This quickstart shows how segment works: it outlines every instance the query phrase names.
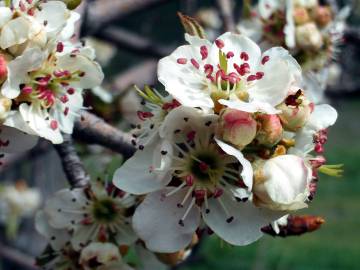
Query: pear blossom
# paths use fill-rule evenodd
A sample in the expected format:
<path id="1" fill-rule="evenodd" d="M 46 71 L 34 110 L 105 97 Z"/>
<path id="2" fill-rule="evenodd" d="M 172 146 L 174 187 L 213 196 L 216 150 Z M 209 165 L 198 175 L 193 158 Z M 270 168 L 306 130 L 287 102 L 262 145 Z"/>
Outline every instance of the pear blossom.
<path id="1" fill-rule="evenodd" d="M 197 107 L 218 112 L 224 107 L 235 109 L 249 113 L 260 112 L 274 114 L 279 112 L 275 107 L 283 101 L 292 87 L 300 82 L 301 70 L 297 63 L 285 49 L 278 47 L 272 48 L 262 53 L 259 46 L 245 36 L 229 33 L 225 33 L 216 39 L 213 44 L 206 40 L 187 35 L 186 38 L 190 44 L 178 47 L 171 55 L 160 60 L 158 68 L 158 74 L 159 80 L 170 94 L 184 106 Z"/>
<path id="2" fill-rule="evenodd" d="M 79 250 L 91 241 L 105 241 L 111 238 L 119 245 L 133 243 L 136 239 L 131 227 L 129 217 L 129 210 L 134 204 L 134 198 L 117 189 L 112 186 L 104 187 L 102 183 L 98 182 L 93 184 L 89 187 L 73 189 L 64 189 L 57 192 L 46 204 L 44 210 L 44 214 L 50 226 L 55 229 L 64 229 L 72 232 L 72 236 L 70 241 L 72 246 L 75 250 Z"/>
<path id="3" fill-rule="evenodd" d="M 253 200 L 256 205 L 274 210 L 287 210 L 289 211 L 296 210 L 307 207 L 306 201 L 307 201 L 310 194 L 310 182 L 312 179 L 312 171 L 310 167 L 306 165 L 302 158 L 294 155 L 281 155 L 262 162 L 264 164 L 259 164 L 255 174 L 253 191 L 254 195 Z"/>
<path id="4" fill-rule="evenodd" d="M 105 243 L 97 242 L 99 243 L 94 242 L 85 247 L 81 252 L 79 263 L 83 268 L 81 269 L 88 270 L 93 270 L 94 268 L 97 270 L 129 270 L 134 269 L 122 262 L 121 254 L 118 247 L 111 243 Z"/>
<path id="5" fill-rule="evenodd" d="M 121 167 L 115 172 L 113 183 L 121 189 L 134 194 L 148 194 L 143 202 L 137 207 L 133 219 L 133 227 L 148 249 L 159 252 L 176 252 L 189 244 L 202 219 L 216 234 L 229 243 L 236 245 L 247 245 L 261 237 L 260 227 L 277 218 L 277 213 L 254 207 L 251 202 L 246 201 L 252 188 L 253 175 L 251 164 L 239 150 L 215 138 L 217 115 L 207 114 L 197 109 L 182 106 L 170 111 L 159 131 L 159 136 L 163 139 L 149 144 L 139 151 Z"/>
<path id="6" fill-rule="evenodd" d="M 56 37 L 62 39 L 62 40 L 70 38 L 74 32 L 74 24 L 79 19 L 79 15 L 75 12 L 68 10 L 65 4 L 61 1 L 45 1 L 39 0 L 29 1 L 17 0 L 12 2 L 12 8 L 4 6 L 5 7 L 0 7 L 1 11 L 0 28 L 0 47 L 4 50 L 8 50 L 14 55 L 18 56 L 27 48 L 39 47 L 43 48 L 49 40 Z"/>
<path id="7" fill-rule="evenodd" d="M 302 84 L 302 88 L 307 89 L 308 95 L 311 100 L 317 103 L 321 102 L 323 98 L 323 93 L 328 80 L 328 66 L 337 57 L 339 50 L 338 46 L 342 41 L 343 34 L 346 26 L 346 20 L 350 12 L 350 7 L 346 6 L 336 13 L 332 10 L 330 6 L 321 4 L 318 0 L 305 1 L 279 0 L 260 0 L 257 5 L 251 11 L 252 16 L 241 21 L 238 27 L 241 33 L 252 38 L 256 41 L 260 43 L 260 47 L 267 48 L 280 44 L 290 50 L 291 55 L 295 57 L 303 69 L 305 79 Z M 310 79 L 315 76 L 316 80 Z"/>
<path id="8" fill-rule="evenodd" d="M 18 109 L 10 112 L 3 125 L 5 125 L 19 129 L 29 134 L 41 136 L 55 143 L 61 143 L 63 139 L 61 133 L 62 132 L 71 134 L 73 129 L 74 121 L 82 107 L 83 100 L 82 93 L 83 89 L 99 85 L 103 78 L 103 74 L 99 65 L 93 61 L 92 55 L 89 52 L 89 48 L 76 49 L 70 52 L 63 52 L 62 42 L 59 42 L 54 50 L 49 50 L 43 51 L 38 48 L 33 48 L 26 51 L 20 56 L 8 63 L 8 76 L 2 87 L 1 91 L 4 96 L 11 99 L 15 99 Z"/>

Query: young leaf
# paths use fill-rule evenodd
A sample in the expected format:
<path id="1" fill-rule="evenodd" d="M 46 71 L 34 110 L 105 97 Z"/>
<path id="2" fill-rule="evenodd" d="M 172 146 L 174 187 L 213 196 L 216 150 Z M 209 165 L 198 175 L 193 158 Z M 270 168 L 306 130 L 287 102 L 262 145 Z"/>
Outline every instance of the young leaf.
<path id="1" fill-rule="evenodd" d="M 191 17 L 178 12 L 178 15 L 183 26 L 185 30 L 185 32 L 189 34 L 189 35 L 196 36 L 203 39 L 207 37 L 203 28 L 195 19 Z"/>

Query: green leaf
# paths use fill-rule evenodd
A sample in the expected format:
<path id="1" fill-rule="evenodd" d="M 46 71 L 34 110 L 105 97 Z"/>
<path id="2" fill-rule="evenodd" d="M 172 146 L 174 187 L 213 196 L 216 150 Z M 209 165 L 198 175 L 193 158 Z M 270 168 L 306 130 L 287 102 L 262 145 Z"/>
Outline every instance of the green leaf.
<path id="1" fill-rule="evenodd" d="M 189 34 L 189 35 L 196 36 L 200 38 L 204 39 L 207 37 L 203 28 L 195 19 L 191 17 L 178 12 L 178 15 L 183 26 L 185 30 L 185 32 Z"/>
<path id="2" fill-rule="evenodd" d="M 63 1 L 67 6 L 68 9 L 72 10 L 76 8 L 81 4 L 82 0 L 63 0 Z"/>
<path id="3" fill-rule="evenodd" d="M 251 16 L 251 9 L 252 7 L 251 2 L 253 1 L 249 0 L 244 0 L 244 2 L 242 12 L 242 18 L 247 19 L 249 19 Z"/>

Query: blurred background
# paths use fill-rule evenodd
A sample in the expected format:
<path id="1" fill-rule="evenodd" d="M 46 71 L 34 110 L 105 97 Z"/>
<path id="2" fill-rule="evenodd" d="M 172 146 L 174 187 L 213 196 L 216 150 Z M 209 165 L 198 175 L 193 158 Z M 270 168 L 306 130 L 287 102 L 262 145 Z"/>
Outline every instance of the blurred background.
<path id="1" fill-rule="evenodd" d="M 329 164 L 345 163 L 345 175 L 340 179 L 321 176 L 317 195 L 310 208 L 300 212 L 322 216 L 326 221 L 318 231 L 298 237 L 278 238 L 266 236 L 256 243 L 245 247 L 231 247 L 211 236 L 201 243 L 201 247 L 191 261 L 177 268 L 183 270 L 225 269 L 230 270 L 257 270 L 274 269 L 311 270 L 360 269 L 360 142 L 360 26 L 360 1 L 337 1 L 339 6 L 352 4 L 352 12 L 348 21 L 349 25 L 338 61 L 342 71 L 339 79 L 327 89 L 326 98 L 339 112 L 339 118 L 335 126 L 331 128 L 326 154 Z M 197 18 L 206 27 L 210 34 L 222 30 L 222 21 L 217 11 L 217 1 L 197 0 L 95 0 L 84 2 L 78 10 L 85 16 L 79 31 L 81 38 L 96 48 L 98 60 L 104 68 L 106 79 L 102 87 L 88 92 L 86 99 L 87 105 L 92 107 L 95 113 L 122 129 L 129 129 L 138 105 L 132 90 L 134 83 L 141 87 L 145 84 L 156 85 L 156 64 L 158 59 L 168 54 L 179 44 L 184 44 L 183 30 L 176 15 L 177 10 Z M 29 152 L 18 155 L 6 156 L 0 168 L 0 184 L 17 183 L 39 188 L 43 202 L 57 190 L 67 185 L 60 161 L 52 146 L 44 141 L 40 141 L 38 146 Z M 32 217 L 25 217 L 20 221 L 17 233 L 8 239 L 4 222 L 0 226 L 0 270 L 37 269 L 33 264 L 33 258 L 41 253 L 46 244 L 45 240 L 35 233 Z M 88 146 L 78 141 L 77 148 L 91 177 L 111 178 L 113 171 L 122 163 L 122 156 L 96 145 Z M 234 8 L 235 18 L 240 19 L 242 1 L 238 0 Z"/>

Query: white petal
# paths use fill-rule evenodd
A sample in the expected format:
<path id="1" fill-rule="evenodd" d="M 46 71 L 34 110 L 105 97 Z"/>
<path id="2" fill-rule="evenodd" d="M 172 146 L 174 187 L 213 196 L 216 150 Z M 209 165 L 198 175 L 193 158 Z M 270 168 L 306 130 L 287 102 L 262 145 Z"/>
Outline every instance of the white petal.
<path id="1" fill-rule="evenodd" d="M 158 252 L 164 252 L 169 253 L 178 251 L 190 244 L 192 237 L 200 222 L 200 215 L 197 206 L 194 206 L 190 211 L 184 221 L 184 226 L 179 226 L 179 220 L 181 219 L 190 203 L 188 199 L 183 208 L 178 208 L 177 204 L 182 202 L 188 189 L 186 188 L 168 197 L 164 197 L 164 195 L 172 190 L 172 188 L 168 188 L 147 195 L 145 199 L 138 207 L 135 212 L 133 219 L 133 225 L 134 229 L 142 240 L 144 241 L 148 249 Z"/>
<path id="2" fill-rule="evenodd" d="M 263 19 L 268 19 L 272 14 L 275 11 L 281 7 L 281 1 L 273 0 L 260 0 L 258 6 L 259 12 L 260 14 Z"/>
<path id="3" fill-rule="evenodd" d="M 222 50 L 225 54 L 231 51 L 236 55 L 232 58 L 228 59 L 228 71 L 232 71 L 236 72 L 233 66 L 234 63 L 239 61 L 240 54 L 243 52 L 247 53 L 249 57 L 248 63 L 249 63 L 251 69 L 257 66 L 261 60 L 261 51 L 259 46 L 254 42 L 250 39 L 244 35 L 235 34 L 228 32 L 216 38 L 219 40 L 221 40 L 224 42 L 224 46 Z M 212 64 L 217 65 L 219 62 L 219 50 L 215 43 L 214 43 L 211 49 L 210 55 L 210 59 L 213 60 Z"/>
<path id="4" fill-rule="evenodd" d="M 177 48 L 171 55 L 161 59 L 158 65 L 158 79 L 165 87 L 168 92 L 183 105 L 191 107 L 197 107 L 212 108 L 214 104 L 210 96 L 204 72 L 203 71 L 203 66 L 200 53 L 200 47 L 192 45 L 185 45 Z M 191 59 L 194 59 L 199 63 L 200 67 L 198 71 L 190 62 Z M 180 64 L 176 62 L 180 58 L 187 58 L 187 64 Z"/>
<path id="5" fill-rule="evenodd" d="M 104 78 L 104 75 L 101 68 L 99 64 L 93 61 L 87 57 L 81 54 L 76 54 L 76 57 L 70 56 L 73 54 L 66 54 L 58 57 L 58 67 L 61 69 L 68 70 L 72 72 L 80 71 L 86 74 L 77 81 L 71 82 L 71 86 L 75 88 L 81 88 L 86 89 L 94 87 L 100 85 Z"/>
<path id="6" fill-rule="evenodd" d="M 49 219 L 49 223 L 52 227 L 61 229 L 64 228 L 68 228 L 72 226 L 72 221 L 78 222 L 84 218 L 82 208 L 85 204 L 87 199 L 84 194 L 83 189 L 75 189 L 71 190 L 67 189 L 59 190 L 51 199 L 49 199 L 45 205 L 44 211 Z"/>
<path id="7" fill-rule="evenodd" d="M 138 238 L 135 233 L 131 225 L 129 225 L 125 224 L 121 226 L 121 230 L 118 230 L 114 236 L 115 240 L 118 245 L 130 245 L 134 243 Z"/>
<path id="8" fill-rule="evenodd" d="M 262 235 L 261 228 L 267 225 L 272 221 L 283 215 L 279 212 L 273 212 L 263 209 L 257 208 L 250 202 L 238 202 L 233 198 L 224 193 L 220 198 L 229 212 L 230 216 L 233 216 L 233 221 L 229 223 L 226 221 L 229 217 L 225 212 L 218 200 L 212 198 L 208 200 L 210 212 L 205 214 L 205 209 L 202 209 L 202 215 L 205 222 L 218 236 L 230 244 L 242 246 L 250 244 L 259 239 Z"/>
<path id="9" fill-rule="evenodd" d="M 243 167 L 240 175 L 244 183 L 248 188 L 250 190 L 252 189 L 253 181 L 253 169 L 251 164 L 243 155 L 240 151 L 233 147 L 215 138 L 215 139 L 217 143 L 224 152 L 235 157 L 239 161 L 242 166 Z"/>
<path id="10" fill-rule="evenodd" d="M 49 140 L 55 144 L 59 144 L 63 142 L 63 138 L 59 127 L 53 130 L 50 125 L 52 121 L 58 121 L 53 119 L 49 113 L 45 110 L 33 103 L 29 106 L 28 104 L 24 103 L 20 105 L 19 110 L 23 119 L 35 133 L 39 135 L 39 136 Z"/>
<path id="11" fill-rule="evenodd" d="M 159 134 L 161 138 L 164 138 L 170 141 L 179 141 L 184 142 L 184 136 L 189 132 L 195 130 L 200 130 L 206 127 L 206 123 L 213 122 L 211 123 L 216 123 L 218 116 L 214 114 L 210 113 L 205 113 L 204 111 L 190 107 L 181 106 L 172 110 L 166 117 L 163 123 L 159 129 Z M 181 132 L 177 133 L 173 131 L 180 130 Z"/>
<path id="12" fill-rule="evenodd" d="M 8 142 L 8 145 L 4 146 L 4 145 L 0 147 L 0 151 L 2 152 L 9 153 L 20 152 L 25 151 L 30 149 L 36 145 L 38 141 L 38 137 L 26 134 L 19 130 L 11 127 L 5 126 L 1 126 L 0 129 L 0 138 L 1 142 L 6 143 Z"/>
<path id="13" fill-rule="evenodd" d="M 263 72 L 264 74 L 263 78 L 254 82 L 253 86 L 249 89 L 250 101 L 254 100 L 268 103 L 273 106 L 280 104 L 287 96 L 291 85 L 295 79 L 295 74 L 293 74 L 294 68 L 294 61 L 289 62 L 290 56 L 285 58 L 283 54 L 287 52 L 280 48 L 276 47 L 264 52 L 263 56 L 270 56 L 269 61 L 264 64 L 259 65 L 257 72 Z"/>
<path id="14" fill-rule="evenodd" d="M 0 28 L 4 26 L 7 22 L 11 20 L 13 13 L 10 8 L 6 7 L 0 7 Z"/>
<path id="15" fill-rule="evenodd" d="M 50 1 L 52 2 L 41 3 L 40 5 L 41 9 L 39 11 L 37 8 L 34 17 L 39 23 L 45 25 L 45 29 L 48 33 L 57 34 L 62 30 L 70 16 L 70 13 L 66 6 L 63 2 L 59 1 Z M 43 23 L 46 21 L 46 24 Z"/>
<path id="16" fill-rule="evenodd" d="M 249 102 L 245 102 L 238 99 L 234 99 L 228 100 L 221 99 L 220 101 L 219 99 L 219 103 L 228 107 L 229 108 L 251 113 L 260 112 L 268 114 L 277 114 L 281 112 L 282 111 L 278 110 L 268 103 L 254 100 L 254 101 Z"/>
<path id="17" fill-rule="evenodd" d="M 338 114 L 336 110 L 331 106 L 327 104 L 322 104 L 324 105 L 316 105 L 314 110 L 310 117 L 310 119 L 307 125 L 307 127 L 313 129 L 317 131 L 328 128 L 330 126 L 334 125 L 337 119 Z"/>
<path id="18" fill-rule="evenodd" d="M 58 229 L 51 227 L 49 223 L 45 213 L 42 211 L 38 211 L 35 217 L 35 227 L 38 233 L 39 233 L 45 237 L 49 241 L 52 248 L 57 251 L 58 250 L 62 249 L 65 245 L 70 239 L 71 237 L 67 230 L 62 229 Z"/>
<path id="19" fill-rule="evenodd" d="M 133 194 L 143 194 L 164 188 L 171 180 L 171 172 L 168 170 L 171 165 L 172 146 L 166 141 L 161 141 L 157 135 L 151 143 L 145 146 L 143 150 L 139 150 L 115 172 L 113 180 L 114 185 L 120 189 Z M 166 151 L 167 155 L 162 155 L 160 151 Z"/>
<path id="20" fill-rule="evenodd" d="M 135 250 L 140 259 L 140 263 L 139 270 L 155 270 L 153 269 L 160 270 L 166 270 L 169 268 L 164 264 L 162 263 L 158 260 L 153 252 L 151 252 L 142 246 L 142 244 L 138 243 L 135 246 Z"/>
<path id="21" fill-rule="evenodd" d="M 294 15 L 294 11 L 293 0 L 286 0 L 286 11 L 285 9 L 286 15 L 286 24 L 284 28 L 285 40 L 286 46 L 289 48 L 294 48 L 295 46 L 295 28 Z"/>
<path id="22" fill-rule="evenodd" d="M 24 52 L 24 54 L 18 57 L 12 61 L 8 64 L 8 77 L 1 90 L 3 95 L 11 99 L 17 97 L 20 93 L 20 84 L 27 82 L 28 78 L 28 72 L 35 70 L 40 68 L 47 56 L 47 54 L 43 52 L 38 48 L 33 48 Z"/>

